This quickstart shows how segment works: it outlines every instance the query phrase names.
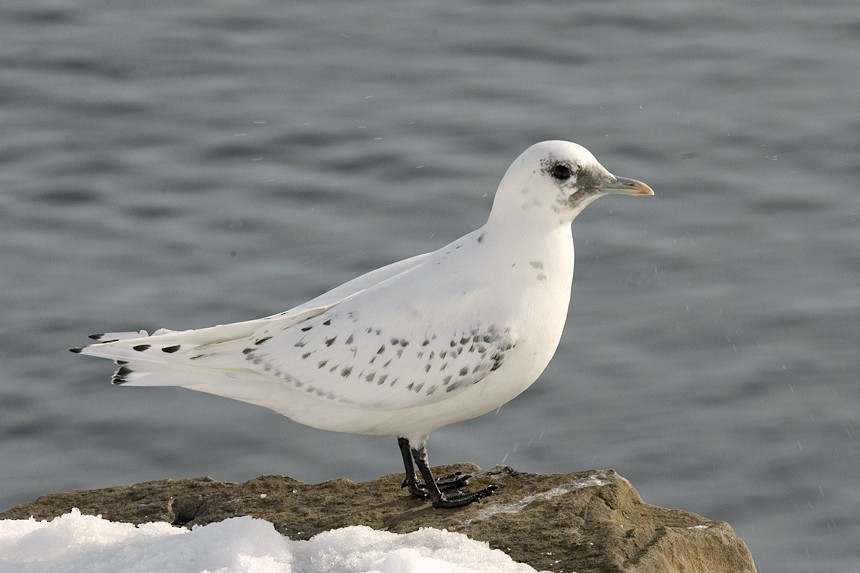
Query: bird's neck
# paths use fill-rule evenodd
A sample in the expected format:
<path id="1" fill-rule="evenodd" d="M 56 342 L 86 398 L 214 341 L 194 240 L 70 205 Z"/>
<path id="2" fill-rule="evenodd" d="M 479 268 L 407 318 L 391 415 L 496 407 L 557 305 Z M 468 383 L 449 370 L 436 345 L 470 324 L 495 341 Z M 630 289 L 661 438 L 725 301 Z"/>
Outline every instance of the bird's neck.
<path id="1" fill-rule="evenodd" d="M 569 283 L 572 278 L 574 253 L 571 224 L 547 225 L 537 225 L 522 221 L 517 225 L 512 225 L 503 221 L 498 221 L 491 218 L 484 227 L 475 232 L 479 242 L 485 242 L 493 256 L 509 265 L 515 265 L 536 270 L 545 269 L 546 273 L 536 272 L 535 276 L 543 275 L 552 276 L 561 281 Z"/>

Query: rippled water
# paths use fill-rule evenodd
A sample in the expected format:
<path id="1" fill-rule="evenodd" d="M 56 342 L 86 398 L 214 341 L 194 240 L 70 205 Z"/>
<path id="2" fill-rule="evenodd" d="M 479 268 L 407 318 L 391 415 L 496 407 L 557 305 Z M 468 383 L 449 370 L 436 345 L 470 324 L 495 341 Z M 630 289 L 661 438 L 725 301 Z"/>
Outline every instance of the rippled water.
<path id="1" fill-rule="evenodd" d="M 345 476 L 358 480 L 400 470 L 394 441 L 329 433 L 305 428 L 259 408 L 176 389 L 117 389 L 109 386 L 110 365 L 65 352 L 102 329 L 197 327 L 272 314 L 383 263 L 435 248 L 484 223 L 496 184 L 512 158 L 534 141 L 559 137 L 583 143 L 614 173 L 643 179 L 658 192 L 654 199 L 605 198 L 576 220 L 577 268 L 568 328 L 555 359 L 540 381 L 499 413 L 437 431 L 429 443 L 433 462 L 506 463 L 523 470 L 550 472 L 612 466 L 632 480 L 647 501 L 729 521 L 750 545 L 761 571 L 855 571 L 860 557 L 860 383 L 860 281 L 860 155 L 860 13 L 854 1 L 516 2 L 272 2 L 148 3 L 126 2 L 4 2 L 0 8 L 0 294 L 0 505 L 4 508 L 50 491 L 202 474 L 233 481 L 279 472 L 312 482 Z"/>

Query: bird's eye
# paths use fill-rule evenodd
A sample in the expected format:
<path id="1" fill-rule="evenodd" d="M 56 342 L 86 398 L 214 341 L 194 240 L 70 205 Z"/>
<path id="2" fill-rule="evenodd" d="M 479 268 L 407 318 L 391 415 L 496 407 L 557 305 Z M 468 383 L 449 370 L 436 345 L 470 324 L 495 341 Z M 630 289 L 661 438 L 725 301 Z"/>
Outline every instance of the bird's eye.
<path id="1" fill-rule="evenodd" d="M 558 163 L 552 167 L 550 173 L 552 177 L 558 180 L 568 180 L 571 176 L 571 171 L 569 167 L 562 163 Z"/>

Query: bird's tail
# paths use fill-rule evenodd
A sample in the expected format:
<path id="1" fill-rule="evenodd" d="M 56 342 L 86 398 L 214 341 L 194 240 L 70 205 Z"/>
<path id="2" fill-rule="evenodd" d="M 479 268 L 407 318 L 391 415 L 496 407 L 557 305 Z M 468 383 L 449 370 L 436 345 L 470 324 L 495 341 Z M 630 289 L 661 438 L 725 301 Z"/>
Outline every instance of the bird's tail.
<path id="1" fill-rule="evenodd" d="M 319 307 L 295 313 L 286 313 L 260 319 L 194 330 L 176 331 L 161 329 L 150 335 L 145 331 L 103 333 L 90 336 L 96 343 L 83 347 L 69 349 L 73 352 L 113 360 L 118 366 L 112 378 L 112 383 L 133 386 L 197 386 L 254 374 L 243 369 L 245 351 L 256 346 L 275 334 L 322 313 L 327 308 Z"/>

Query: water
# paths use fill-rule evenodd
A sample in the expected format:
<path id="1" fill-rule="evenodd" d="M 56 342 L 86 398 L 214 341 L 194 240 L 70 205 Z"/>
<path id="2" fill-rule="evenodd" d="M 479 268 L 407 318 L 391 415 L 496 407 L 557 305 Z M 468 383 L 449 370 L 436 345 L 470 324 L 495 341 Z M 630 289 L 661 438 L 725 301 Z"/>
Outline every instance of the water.
<path id="1" fill-rule="evenodd" d="M 4 2 L 0 8 L 0 437 L 0 508 L 52 491 L 201 475 L 239 482 L 262 474 L 285 474 L 311 482 L 346 476 L 360 481 L 400 470 L 394 440 L 333 434 L 305 428 L 260 408 L 176 389 L 119 389 L 108 386 L 110 365 L 65 352 L 103 329 L 200 327 L 272 314 L 379 265 L 435 248 L 483 224 L 498 180 L 512 159 L 534 141 L 559 137 L 583 143 L 615 174 L 643 179 L 658 192 L 653 199 L 605 198 L 576 221 L 577 267 L 569 324 L 556 358 L 539 382 L 497 414 L 435 432 L 430 443 L 432 462 L 506 463 L 522 470 L 553 472 L 612 466 L 632 480 L 647 501 L 729 521 L 749 544 L 761 571 L 856 571 L 860 560 L 860 387 L 858 383 L 860 202 L 859 195 L 860 11 L 852 1 L 565 2 L 292 2 L 139 3 L 127 2 Z"/>

